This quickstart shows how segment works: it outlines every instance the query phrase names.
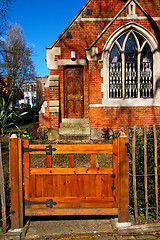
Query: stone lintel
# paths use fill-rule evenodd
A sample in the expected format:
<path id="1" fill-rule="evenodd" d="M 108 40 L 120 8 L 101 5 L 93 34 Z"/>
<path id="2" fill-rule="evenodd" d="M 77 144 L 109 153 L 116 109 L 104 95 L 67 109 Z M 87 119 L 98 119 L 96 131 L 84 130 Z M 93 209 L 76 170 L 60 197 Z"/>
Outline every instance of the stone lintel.
<path id="1" fill-rule="evenodd" d="M 59 66 L 74 65 L 78 65 L 85 66 L 86 64 L 86 60 L 84 59 L 77 59 L 74 61 L 73 61 L 70 59 L 58 59 L 58 61 L 57 61 Z"/>

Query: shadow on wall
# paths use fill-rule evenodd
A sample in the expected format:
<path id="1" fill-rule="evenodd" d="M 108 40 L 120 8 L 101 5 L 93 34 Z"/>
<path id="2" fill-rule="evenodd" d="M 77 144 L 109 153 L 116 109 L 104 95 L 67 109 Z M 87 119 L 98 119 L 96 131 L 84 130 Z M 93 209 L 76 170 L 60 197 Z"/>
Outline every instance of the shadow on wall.
<path id="1" fill-rule="evenodd" d="M 157 92 L 160 88 L 160 78 L 158 78 L 156 83 L 155 90 L 155 96 Z"/>

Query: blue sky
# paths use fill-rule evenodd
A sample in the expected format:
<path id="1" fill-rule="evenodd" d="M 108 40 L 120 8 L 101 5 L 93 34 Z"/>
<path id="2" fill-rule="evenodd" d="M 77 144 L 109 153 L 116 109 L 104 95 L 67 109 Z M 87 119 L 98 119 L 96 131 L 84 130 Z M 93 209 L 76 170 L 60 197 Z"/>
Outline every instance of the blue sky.
<path id="1" fill-rule="evenodd" d="M 69 1 L 63 0 L 26 0 L 28 1 L 20 0 L 15 0 L 14 8 L 9 11 L 8 16 L 8 20 L 12 23 L 16 22 L 20 24 L 24 30 L 25 38 L 28 44 L 33 47 L 35 51 L 35 55 L 33 59 L 34 60 L 37 76 L 42 77 L 49 74 L 49 70 L 47 68 L 45 60 L 46 56 L 46 47 L 50 47 L 56 39 L 63 31 L 71 21 L 77 14 L 88 0 L 67 0 Z"/>

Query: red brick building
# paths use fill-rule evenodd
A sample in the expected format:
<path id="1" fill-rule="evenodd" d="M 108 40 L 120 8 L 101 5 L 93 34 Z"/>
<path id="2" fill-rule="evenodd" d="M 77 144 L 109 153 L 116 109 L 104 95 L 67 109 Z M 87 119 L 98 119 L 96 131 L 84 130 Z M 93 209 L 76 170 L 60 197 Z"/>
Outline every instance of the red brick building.
<path id="1" fill-rule="evenodd" d="M 99 129 L 108 128 L 125 128 L 127 124 L 131 127 L 135 126 L 140 127 L 144 125 L 149 126 L 154 124 L 160 125 L 160 40 L 160 0 L 131 0 L 127 1 L 123 0 L 89 0 L 51 47 L 47 47 L 47 65 L 50 70 L 50 75 L 45 86 L 45 100 L 39 115 L 39 122 L 40 126 L 57 130 L 64 119 L 88 119 L 91 131 L 91 138 L 98 134 Z"/>

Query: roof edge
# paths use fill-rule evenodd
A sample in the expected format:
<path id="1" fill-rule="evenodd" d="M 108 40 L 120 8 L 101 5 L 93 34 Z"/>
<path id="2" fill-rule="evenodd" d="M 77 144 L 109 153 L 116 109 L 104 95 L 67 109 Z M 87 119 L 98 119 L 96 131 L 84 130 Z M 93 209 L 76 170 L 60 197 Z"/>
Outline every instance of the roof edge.
<path id="1" fill-rule="evenodd" d="M 85 50 L 89 51 L 97 42 L 101 37 L 107 30 L 112 24 L 119 16 L 126 8 L 128 6 L 132 0 L 128 0 L 127 2 L 116 15 L 107 25 L 97 37 L 88 48 L 85 48 Z"/>
<path id="2" fill-rule="evenodd" d="M 88 0 L 86 3 L 78 13 L 73 19 L 70 23 L 60 35 L 56 40 L 51 46 L 52 47 L 46 47 L 46 49 L 52 49 L 54 46 L 60 39 L 69 28 L 76 19 L 81 13 L 89 3 L 90 2 L 92 1 L 90 0 Z"/>
<path id="3" fill-rule="evenodd" d="M 144 14 L 145 16 L 146 14 L 146 16 L 151 22 L 152 23 L 157 27 L 160 32 L 160 27 L 159 26 L 156 22 L 149 14 L 139 3 L 137 0 L 133 0 L 135 3 L 140 9 Z"/>
<path id="4" fill-rule="evenodd" d="M 149 14 L 139 3 L 137 0 L 128 0 L 127 2 L 117 14 L 109 23 L 102 31 L 93 42 L 88 48 L 85 48 L 85 50 L 89 51 L 97 42 L 101 37 L 108 29 L 112 24 L 119 16 L 126 8 L 130 3 L 130 2 L 134 1 L 135 3 L 140 9 L 144 14 L 150 21 L 153 24 L 157 27 L 160 32 L 160 27 L 158 25 L 155 21 Z"/>

